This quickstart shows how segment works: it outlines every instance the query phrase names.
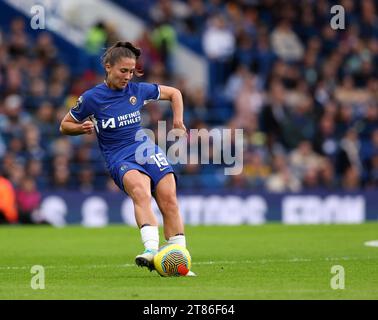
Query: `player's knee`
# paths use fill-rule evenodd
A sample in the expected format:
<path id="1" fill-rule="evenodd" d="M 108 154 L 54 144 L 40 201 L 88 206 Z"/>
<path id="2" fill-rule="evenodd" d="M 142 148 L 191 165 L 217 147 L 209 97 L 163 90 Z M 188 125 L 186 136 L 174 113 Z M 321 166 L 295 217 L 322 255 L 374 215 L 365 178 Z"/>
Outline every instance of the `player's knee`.
<path id="1" fill-rule="evenodd" d="M 176 195 L 172 194 L 169 194 L 162 196 L 160 200 L 160 206 L 163 208 L 164 214 L 169 214 L 171 215 L 178 214 L 178 204 Z"/>
<path id="2" fill-rule="evenodd" d="M 131 190 L 130 195 L 134 202 L 139 203 L 149 202 L 151 199 L 151 194 L 149 190 L 147 190 L 141 186 L 137 186 L 139 185 L 132 187 Z"/>

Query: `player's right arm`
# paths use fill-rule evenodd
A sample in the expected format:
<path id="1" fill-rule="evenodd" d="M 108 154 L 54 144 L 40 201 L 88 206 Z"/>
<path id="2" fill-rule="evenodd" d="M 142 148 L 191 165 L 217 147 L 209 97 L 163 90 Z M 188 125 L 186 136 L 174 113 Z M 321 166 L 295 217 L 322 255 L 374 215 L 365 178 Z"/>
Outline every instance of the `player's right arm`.
<path id="1" fill-rule="evenodd" d="M 94 132 L 94 125 L 91 121 L 87 120 L 83 122 L 80 123 L 75 120 L 70 113 L 67 113 L 65 117 L 63 119 L 60 126 L 60 131 L 62 134 L 69 135 L 91 134 Z"/>
<path id="2" fill-rule="evenodd" d="M 77 102 L 65 116 L 62 121 L 60 127 L 60 132 L 63 134 L 69 135 L 92 134 L 94 131 L 94 124 L 87 118 L 93 113 L 91 107 L 90 98 L 90 94 L 87 92 L 78 98 Z"/>

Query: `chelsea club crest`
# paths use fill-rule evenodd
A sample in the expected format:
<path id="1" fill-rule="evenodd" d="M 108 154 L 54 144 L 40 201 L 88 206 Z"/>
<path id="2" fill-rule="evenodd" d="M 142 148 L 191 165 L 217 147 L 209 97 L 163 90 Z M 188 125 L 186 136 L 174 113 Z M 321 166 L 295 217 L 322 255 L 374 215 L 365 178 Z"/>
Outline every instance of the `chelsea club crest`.
<path id="1" fill-rule="evenodd" d="M 135 105 L 137 101 L 137 98 L 135 96 L 131 96 L 129 100 L 132 105 Z"/>

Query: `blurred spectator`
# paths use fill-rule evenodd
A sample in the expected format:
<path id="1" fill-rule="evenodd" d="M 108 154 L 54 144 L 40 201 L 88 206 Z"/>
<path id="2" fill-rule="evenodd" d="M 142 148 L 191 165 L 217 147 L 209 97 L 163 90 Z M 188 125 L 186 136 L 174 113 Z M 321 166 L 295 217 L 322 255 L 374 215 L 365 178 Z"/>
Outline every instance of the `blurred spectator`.
<path id="1" fill-rule="evenodd" d="M 50 185 L 51 188 L 57 190 L 67 190 L 71 189 L 70 180 L 70 173 L 69 168 L 65 166 L 61 166 L 52 172 L 51 176 L 52 178 Z"/>
<path id="2" fill-rule="evenodd" d="M 92 168 L 88 167 L 84 167 L 79 170 L 78 177 L 78 189 L 83 192 L 85 193 L 89 193 L 93 191 L 94 191 L 94 172 Z"/>
<path id="3" fill-rule="evenodd" d="M 86 51 L 92 55 L 98 55 L 101 51 L 105 47 L 107 39 L 107 33 L 105 23 L 101 21 L 99 21 L 93 26 L 88 30 L 86 39 L 85 46 Z"/>
<path id="4" fill-rule="evenodd" d="M 160 55 L 159 51 L 155 46 L 152 40 L 151 34 L 151 30 L 147 30 L 142 33 L 141 37 L 137 40 L 136 45 L 136 47 L 140 48 L 143 54 L 139 57 L 138 62 L 139 65 L 141 66 L 145 73 L 150 73 L 153 68 L 156 64 L 161 63 L 162 58 Z"/>
<path id="5" fill-rule="evenodd" d="M 247 183 L 249 187 L 262 189 L 265 183 L 265 180 L 269 177 L 270 173 L 270 167 L 266 163 L 263 158 L 262 154 L 259 152 L 254 152 L 248 153 L 244 156 L 244 169 L 243 171 L 245 175 Z"/>
<path id="6" fill-rule="evenodd" d="M 11 22 L 9 38 L 9 53 L 13 56 L 17 58 L 21 56 L 25 56 L 28 54 L 29 46 L 29 39 L 26 33 L 25 28 L 25 22 L 23 18 L 16 18 Z"/>
<path id="7" fill-rule="evenodd" d="M 272 47 L 275 53 L 283 60 L 287 62 L 294 62 L 300 60 L 303 56 L 304 51 L 303 46 L 300 40 L 296 34 L 292 29 L 290 22 L 283 18 L 272 32 L 271 37 Z"/>
<path id="8" fill-rule="evenodd" d="M 346 170 L 342 178 L 342 188 L 347 191 L 359 191 L 361 186 L 360 182 L 359 169 L 354 166 L 349 166 Z"/>
<path id="9" fill-rule="evenodd" d="M 110 22 L 106 21 L 97 21 L 87 32 L 85 43 L 85 50 L 90 56 L 88 67 L 93 70 L 100 74 L 103 72 L 102 67 L 99 61 L 101 61 L 101 57 L 104 52 L 105 48 L 106 48 L 112 45 L 118 40 L 119 36 L 117 32 Z"/>
<path id="10" fill-rule="evenodd" d="M 313 151 L 312 146 L 310 142 L 306 140 L 300 142 L 297 148 L 292 151 L 289 156 L 289 160 L 290 166 L 294 173 L 297 177 L 302 178 L 307 174 L 313 175 L 321 166 L 321 162 L 322 160 L 320 156 Z"/>
<path id="11" fill-rule="evenodd" d="M 54 44 L 53 41 L 51 34 L 47 32 L 43 32 L 38 35 L 36 43 L 33 49 L 35 55 L 37 59 L 41 60 L 44 65 L 47 66 L 54 63 L 57 57 L 57 49 Z"/>
<path id="12" fill-rule="evenodd" d="M 231 72 L 231 67 L 232 59 L 235 49 L 235 45 L 236 41 L 233 33 L 227 25 L 225 18 L 222 15 L 218 14 L 209 18 L 207 26 L 203 35 L 203 48 L 206 55 L 209 60 L 209 86 L 210 94 L 213 94 L 215 90 L 225 82 L 229 73 Z"/>
<path id="13" fill-rule="evenodd" d="M 29 112 L 34 113 L 38 108 L 41 103 L 47 99 L 47 85 L 45 81 L 41 78 L 35 78 L 34 80 L 33 78 L 25 103 L 25 107 Z"/>
<path id="14" fill-rule="evenodd" d="M 335 171 L 332 161 L 326 158 L 322 160 L 322 164 L 319 171 L 319 183 L 320 187 L 324 190 L 331 191 L 337 190 L 339 186 L 339 182 L 337 177 Z"/>
<path id="15" fill-rule="evenodd" d="M 34 125 L 30 124 L 26 126 L 25 127 L 25 131 L 24 135 L 25 141 L 25 146 L 26 158 L 30 158 L 43 159 L 45 155 L 45 151 L 42 149 L 41 144 L 41 139 L 40 132 L 39 128 Z"/>
<path id="16" fill-rule="evenodd" d="M 364 121 L 360 122 L 361 126 L 360 137 L 364 142 L 368 141 L 371 137 L 371 139 L 374 144 L 375 139 L 374 138 L 373 132 L 376 132 L 378 129 L 378 104 L 369 103 L 365 110 L 364 115 Z"/>
<path id="17" fill-rule="evenodd" d="M 302 180 L 303 180 L 302 185 L 303 190 L 316 191 L 320 189 L 320 184 L 318 172 L 317 168 L 309 168 L 305 170 Z"/>
<path id="18" fill-rule="evenodd" d="M 40 133 L 41 139 L 40 143 L 46 151 L 48 147 L 48 143 L 56 137 L 57 133 L 57 125 L 56 121 L 54 117 L 54 108 L 51 103 L 46 101 L 42 103 L 39 107 L 35 116 L 34 123 L 38 128 Z"/>
<path id="19" fill-rule="evenodd" d="M 158 51 L 163 63 L 165 67 L 167 77 L 169 78 L 173 75 L 174 65 L 174 52 L 176 48 L 176 36 L 177 38 L 176 32 L 172 25 L 171 25 L 165 20 L 160 20 L 156 22 L 156 23 L 152 31 L 151 38 L 152 42 L 154 46 Z"/>
<path id="20" fill-rule="evenodd" d="M 353 77 L 349 75 L 344 77 L 340 85 L 336 87 L 334 94 L 337 101 L 345 105 L 348 104 L 366 104 L 370 101 L 371 97 L 369 92 L 362 88 L 357 88 Z"/>
<path id="21" fill-rule="evenodd" d="M 21 185 L 23 178 L 25 175 L 25 169 L 24 164 L 22 161 L 18 161 L 18 162 L 12 164 L 11 169 L 9 173 L 9 179 L 14 187 L 17 188 Z"/>
<path id="22" fill-rule="evenodd" d="M 338 140 L 335 131 L 335 122 L 332 116 L 324 115 L 321 119 L 318 127 L 318 131 L 315 135 L 314 140 L 314 150 L 318 153 L 331 159 L 335 160 L 338 149 Z"/>
<path id="23" fill-rule="evenodd" d="M 256 75 L 248 74 L 243 80 L 242 84 L 235 100 L 235 109 L 238 114 L 242 117 L 247 116 L 252 113 L 256 114 L 260 114 L 262 108 L 265 101 L 265 97 L 259 85 L 259 80 Z"/>
<path id="24" fill-rule="evenodd" d="M 206 9 L 206 6 L 203 0 L 188 0 L 188 5 L 190 6 L 190 10 L 191 14 L 186 17 L 185 22 L 186 27 L 185 31 L 193 35 L 200 34 L 204 31 L 206 21 L 209 13 Z"/>
<path id="25" fill-rule="evenodd" d="M 378 152 L 376 152 L 372 157 L 369 162 L 369 166 L 367 186 L 369 189 L 373 189 L 373 190 L 378 188 Z"/>
<path id="26" fill-rule="evenodd" d="M 188 91 L 188 96 L 186 100 L 187 102 L 187 110 L 185 110 L 186 118 L 185 118 L 189 125 L 193 122 L 198 120 L 206 122 L 211 116 L 209 114 L 209 107 L 205 90 L 202 88 L 197 88 L 189 93 Z M 159 119 L 155 119 L 155 121 L 157 120 Z"/>
<path id="27" fill-rule="evenodd" d="M 267 101 L 267 105 L 263 107 L 261 115 L 261 119 L 262 127 L 263 131 L 267 133 L 268 139 L 268 146 L 272 146 L 276 142 L 281 143 L 287 147 L 290 147 L 287 139 L 286 138 L 286 134 L 290 126 L 290 120 L 289 108 L 286 104 L 285 99 L 285 89 L 283 85 L 280 81 L 273 81 L 271 85 Z"/>
<path id="28" fill-rule="evenodd" d="M 47 189 L 48 186 L 45 172 L 44 171 L 43 164 L 41 160 L 30 158 L 26 165 L 26 175 L 28 176 L 35 181 L 37 190 L 43 190 Z"/>
<path id="29" fill-rule="evenodd" d="M 337 164 L 338 174 L 345 175 L 348 171 L 352 178 L 357 171 L 359 176 L 362 172 L 362 165 L 360 157 L 360 144 L 356 130 L 352 128 L 347 131 L 345 135 L 340 142 L 340 150 L 338 155 Z M 353 170 L 348 170 L 353 166 Z"/>
<path id="30" fill-rule="evenodd" d="M 24 224 L 32 224 L 36 223 L 35 219 L 33 216 L 40 206 L 41 200 L 41 196 L 36 187 L 35 181 L 31 177 L 25 176 L 22 180 L 21 184 L 16 193 L 17 202 L 19 214 L 19 223 Z"/>
<path id="31" fill-rule="evenodd" d="M 272 165 L 273 171 L 271 175 L 267 178 L 266 183 L 266 189 L 270 192 L 296 192 L 301 190 L 301 184 L 299 178 L 292 174 L 287 163 L 287 160 L 284 154 L 278 153 L 273 156 L 273 161 Z"/>
<path id="32" fill-rule="evenodd" d="M 252 77 L 252 75 L 249 70 L 249 69 L 246 65 L 240 64 L 236 69 L 229 77 L 227 81 L 224 89 L 225 95 L 230 101 L 232 101 L 236 100 L 239 94 L 239 93 L 245 82 L 248 78 Z"/>
<path id="33" fill-rule="evenodd" d="M 10 181 L 1 175 L 0 176 L 0 195 L 1 193 L 0 202 L 0 224 L 12 223 L 16 223 L 18 219 L 18 214 L 17 210 L 16 197 L 15 191 Z"/>
<path id="34" fill-rule="evenodd" d="M 24 129 L 24 125 L 31 121 L 31 115 L 23 111 L 22 104 L 22 98 L 18 95 L 13 95 L 13 94 L 6 97 L 4 101 L 4 113 L 0 115 L 0 129 L 7 143 L 11 137 L 16 136 L 22 136 Z"/>
<path id="35" fill-rule="evenodd" d="M 154 22 L 163 21 L 163 20 L 170 24 L 175 25 L 176 21 L 181 19 L 187 16 L 187 11 L 185 6 L 180 6 L 180 2 L 176 2 L 171 0 L 159 0 L 157 1 L 153 1 L 153 5 L 151 7 L 149 12 L 148 12 L 150 16 Z"/>

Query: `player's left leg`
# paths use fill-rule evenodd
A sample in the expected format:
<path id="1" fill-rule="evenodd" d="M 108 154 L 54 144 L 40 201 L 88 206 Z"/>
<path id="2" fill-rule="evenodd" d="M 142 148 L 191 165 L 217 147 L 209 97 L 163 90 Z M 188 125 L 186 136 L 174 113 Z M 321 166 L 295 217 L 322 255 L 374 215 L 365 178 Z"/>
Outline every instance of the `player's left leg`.
<path id="1" fill-rule="evenodd" d="M 161 212 L 163 217 L 164 231 L 164 235 L 166 240 L 170 243 L 179 244 L 186 247 L 186 242 L 184 232 L 184 225 L 179 210 L 177 198 L 176 193 L 176 182 L 172 173 L 168 173 L 159 181 L 156 187 L 154 194 L 156 201 Z"/>
<path id="2" fill-rule="evenodd" d="M 184 233 L 184 226 L 182 218 L 180 214 L 178 204 L 176 192 L 176 182 L 173 173 L 168 173 L 159 181 L 156 187 L 154 195 L 156 201 L 163 216 L 164 232 L 165 239 L 171 244 L 178 244 L 186 248 L 186 239 Z M 194 272 L 190 270 L 186 276 L 197 276 Z"/>

